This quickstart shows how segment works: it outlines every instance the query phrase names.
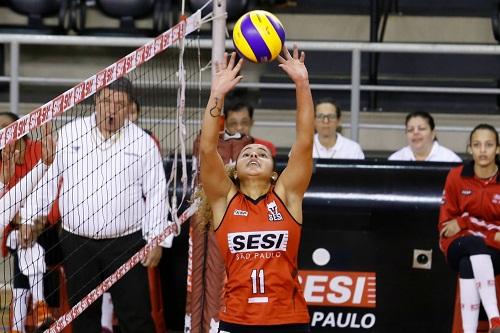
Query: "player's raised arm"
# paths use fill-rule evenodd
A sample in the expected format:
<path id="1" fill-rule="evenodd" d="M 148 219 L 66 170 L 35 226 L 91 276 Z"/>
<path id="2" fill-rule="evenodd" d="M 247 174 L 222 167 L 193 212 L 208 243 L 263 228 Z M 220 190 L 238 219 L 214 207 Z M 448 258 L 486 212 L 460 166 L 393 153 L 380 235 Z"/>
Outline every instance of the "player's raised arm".
<path id="1" fill-rule="evenodd" d="M 243 61 L 236 62 L 236 53 L 232 52 L 228 62 L 228 56 L 226 52 L 222 62 L 216 64 L 216 73 L 213 79 L 210 97 L 203 118 L 200 144 L 201 178 L 204 190 L 212 206 L 222 203 L 225 204 L 227 196 L 231 187 L 232 183 L 225 173 L 223 161 L 217 151 L 217 147 L 219 131 L 219 118 L 222 114 L 222 110 L 225 96 L 229 92 L 238 84 L 242 78 L 239 74 Z"/>
<path id="2" fill-rule="evenodd" d="M 312 171 L 312 153 L 314 129 L 314 107 L 309 82 L 307 69 L 304 63 L 305 57 L 304 51 L 299 54 L 297 46 L 295 44 L 292 56 L 284 46 L 283 51 L 284 57 L 279 56 L 280 67 L 285 71 L 295 84 L 296 88 L 296 140 L 292 148 L 287 166 L 278 180 L 276 187 L 276 191 L 285 201 L 290 210 L 296 211 L 293 207 L 298 204 L 297 208 L 300 212 L 292 212 L 297 220 L 301 222 L 301 210 L 300 207 L 303 196 L 309 184 Z"/>

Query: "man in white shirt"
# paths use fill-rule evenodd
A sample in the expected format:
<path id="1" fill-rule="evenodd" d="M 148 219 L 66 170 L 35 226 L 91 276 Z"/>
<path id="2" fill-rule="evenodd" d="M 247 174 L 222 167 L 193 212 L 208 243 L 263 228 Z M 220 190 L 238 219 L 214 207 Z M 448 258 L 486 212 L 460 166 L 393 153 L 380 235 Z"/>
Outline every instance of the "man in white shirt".
<path id="1" fill-rule="evenodd" d="M 47 202 L 51 202 L 57 188 L 57 181 L 61 176 L 63 180 L 59 200 L 63 224 L 61 241 L 65 257 L 64 266 L 68 282 L 69 304 L 74 305 L 125 262 L 144 245 L 144 239 L 149 240 L 158 235 L 167 227 L 167 194 L 165 173 L 158 148 L 148 134 L 127 119 L 132 100 L 132 84 L 127 78 L 121 78 L 96 94 L 95 113 L 88 117 L 79 118 L 60 129 L 55 160 L 43 178 L 31 197 L 31 201 L 22 217 L 29 223 L 38 216 L 47 214 Z M 156 266 L 161 258 L 161 247 L 155 247 L 141 264 L 133 268 L 109 290 L 112 296 L 121 331 L 139 333 L 155 331 L 152 319 L 146 268 Z M 101 298 L 74 320 L 72 327 L 74 333 L 101 333 Z M 165 247 L 171 247 L 173 235 L 161 244 Z"/>
<path id="2" fill-rule="evenodd" d="M 339 107 L 333 100 L 325 99 L 318 102 L 315 108 L 315 124 L 316 134 L 314 135 L 313 154 L 313 158 L 351 159 L 364 159 L 363 151 L 358 143 L 342 136 L 338 131 L 341 123 L 341 110 Z"/>

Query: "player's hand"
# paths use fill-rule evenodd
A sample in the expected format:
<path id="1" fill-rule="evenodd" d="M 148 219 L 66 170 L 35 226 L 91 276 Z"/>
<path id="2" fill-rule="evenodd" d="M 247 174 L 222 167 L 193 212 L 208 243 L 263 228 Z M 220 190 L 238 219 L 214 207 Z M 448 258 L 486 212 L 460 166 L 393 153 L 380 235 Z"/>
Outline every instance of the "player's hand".
<path id="1" fill-rule="evenodd" d="M 42 126 L 42 140 L 41 138 L 42 146 L 42 160 L 45 165 L 50 166 L 54 159 L 56 147 L 57 139 L 57 135 L 53 131 L 52 123 L 49 122 Z"/>
<path id="2" fill-rule="evenodd" d="M 299 51 L 297 45 L 294 45 L 293 50 L 293 57 L 289 52 L 285 45 L 284 45 L 282 50 L 283 56 L 278 56 L 279 66 L 281 68 L 285 71 L 295 84 L 298 84 L 304 82 L 308 82 L 308 73 L 307 69 L 304 64 L 305 58 L 305 54 L 302 50 L 299 57 Z"/>
<path id="3" fill-rule="evenodd" d="M 452 237 L 458 233 L 461 229 L 456 219 L 454 219 L 443 223 L 444 227 L 442 229 L 439 236 L 447 238 L 448 237 Z"/>
<path id="4" fill-rule="evenodd" d="M 223 60 L 215 63 L 215 76 L 212 82 L 211 92 L 214 97 L 218 98 L 222 98 L 238 84 L 244 76 L 239 75 L 243 63 L 243 59 L 240 59 L 236 64 L 236 54 L 237 53 L 233 52 L 230 57 L 228 62 L 228 54 L 224 52 Z"/>
<path id="5" fill-rule="evenodd" d="M 15 149 L 15 142 L 7 144 L 2 150 L 1 153 L 1 164 L 0 181 L 5 185 L 11 180 L 15 173 L 15 163 L 19 156 L 19 151 Z"/>
<path id="6" fill-rule="evenodd" d="M 156 267 L 159 263 L 162 256 L 162 247 L 158 246 L 157 246 L 152 249 L 151 250 L 147 256 L 141 262 L 143 266 L 148 267 Z"/>
<path id="7" fill-rule="evenodd" d="M 45 223 L 46 219 L 41 218 L 35 220 L 34 224 L 21 224 L 19 229 L 20 235 L 20 240 L 19 240 L 21 248 L 26 248 L 31 247 L 43 230 Z"/>
<path id="8" fill-rule="evenodd" d="M 496 242 L 500 242 L 500 232 L 496 232 L 494 238 L 494 239 Z"/>

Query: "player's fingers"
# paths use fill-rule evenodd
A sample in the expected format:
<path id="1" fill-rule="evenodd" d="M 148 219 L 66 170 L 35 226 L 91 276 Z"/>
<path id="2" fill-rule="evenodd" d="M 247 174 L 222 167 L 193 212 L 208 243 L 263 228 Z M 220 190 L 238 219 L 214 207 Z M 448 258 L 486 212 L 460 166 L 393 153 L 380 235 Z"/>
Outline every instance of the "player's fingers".
<path id="1" fill-rule="evenodd" d="M 299 53 L 297 44 L 294 44 L 293 47 L 293 59 L 299 59 Z"/>
<path id="2" fill-rule="evenodd" d="M 223 70 L 227 68 L 228 59 L 228 55 L 227 52 L 224 52 L 223 59 L 220 63 L 220 70 Z"/>
<path id="3" fill-rule="evenodd" d="M 9 159 L 9 155 L 8 150 L 7 152 L 5 148 L 1 151 L 1 155 L 2 163 L 7 163 Z"/>
<path id="4" fill-rule="evenodd" d="M 46 137 L 46 136 L 48 133 L 48 127 L 49 122 L 47 123 L 46 123 L 41 126 L 42 136 L 42 137 Z"/>
<path id="5" fill-rule="evenodd" d="M 10 143 L 6 145 L 2 151 L 2 156 L 6 156 L 6 158 L 8 158 L 13 154 L 14 150 L 14 144 L 12 143 Z"/>
<path id="6" fill-rule="evenodd" d="M 228 66 L 228 69 L 232 70 L 234 67 L 236 59 L 236 53 L 234 52 L 232 52 L 230 57 L 229 62 L 227 68 Z"/>
<path id="7" fill-rule="evenodd" d="M 305 61 L 305 53 L 306 52 L 302 51 L 300 57 L 300 59 L 299 59 L 301 63 L 304 63 Z"/>
<path id="8" fill-rule="evenodd" d="M 282 51 L 285 59 L 288 60 L 292 58 L 289 51 L 286 46 L 287 45 L 283 45 Z"/>
<path id="9" fill-rule="evenodd" d="M 238 84 L 243 78 L 243 76 L 239 75 L 241 76 L 237 76 L 234 80 L 234 85 Z"/>
<path id="10" fill-rule="evenodd" d="M 243 58 L 241 58 L 233 69 L 234 72 L 237 73 L 241 70 L 243 63 L 244 63 Z"/>
<path id="11" fill-rule="evenodd" d="M 13 154 L 13 158 L 11 159 L 11 163 L 14 164 L 15 164 L 15 161 L 19 158 L 20 154 L 20 151 L 19 150 L 15 150 Z"/>
<path id="12" fill-rule="evenodd" d="M 278 55 L 277 59 L 280 64 L 282 64 L 286 62 L 286 60 L 280 55 Z"/>

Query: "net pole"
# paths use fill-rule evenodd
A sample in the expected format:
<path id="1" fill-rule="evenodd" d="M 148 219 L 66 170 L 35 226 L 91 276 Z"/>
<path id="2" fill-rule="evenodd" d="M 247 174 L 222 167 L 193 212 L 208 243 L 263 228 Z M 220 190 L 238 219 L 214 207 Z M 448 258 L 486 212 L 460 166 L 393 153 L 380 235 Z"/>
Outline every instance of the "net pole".
<path id="1" fill-rule="evenodd" d="M 226 18 L 226 0 L 214 0 L 213 7 L 213 14 L 212 39 L 212 64 L 216 64 L 214 63 L 222 60 L 225 49 Z M 215 66 L 212 66 L 212 78 L 215 74 Z"/>

